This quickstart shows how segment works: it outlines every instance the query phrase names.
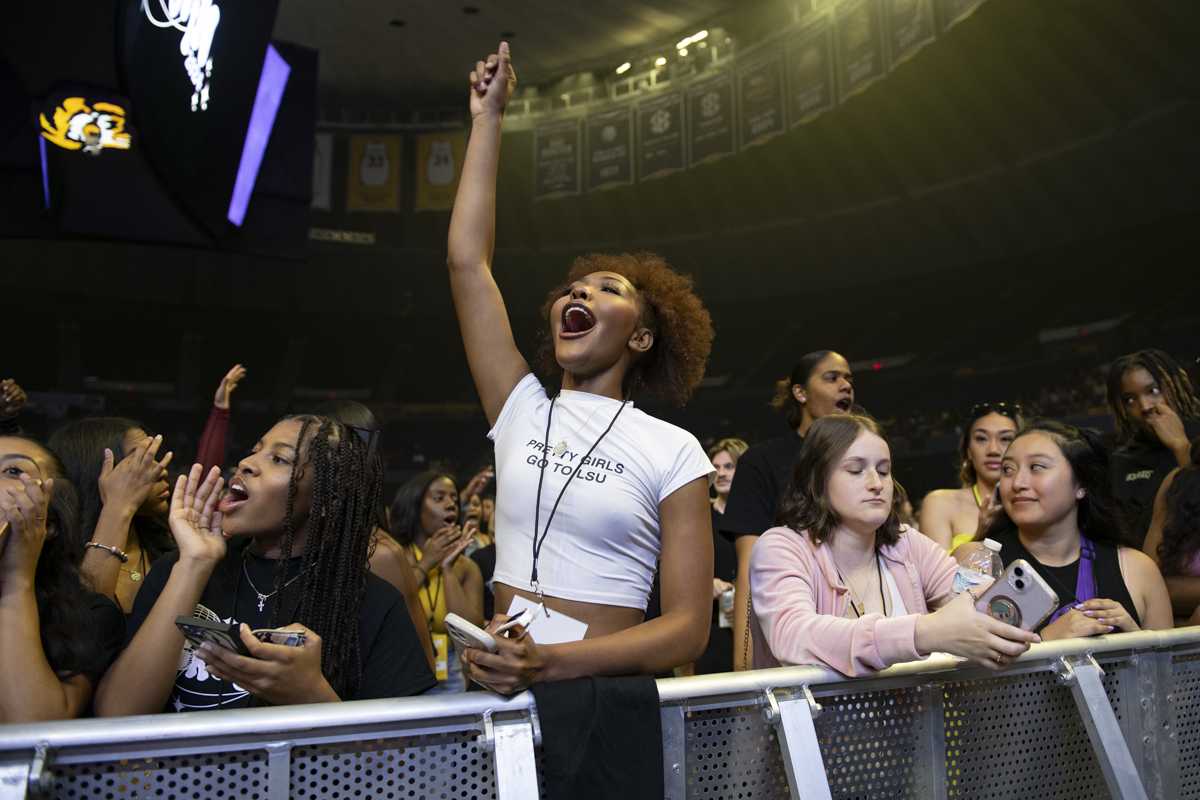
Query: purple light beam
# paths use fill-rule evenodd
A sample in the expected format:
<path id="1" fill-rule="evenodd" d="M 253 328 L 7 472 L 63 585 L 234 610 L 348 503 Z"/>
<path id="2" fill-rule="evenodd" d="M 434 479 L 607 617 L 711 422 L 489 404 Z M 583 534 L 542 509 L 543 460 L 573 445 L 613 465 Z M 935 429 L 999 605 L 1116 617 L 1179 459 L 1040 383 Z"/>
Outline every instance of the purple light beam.
<path id="1" fill-rule="evenodd" d="M 230 222 L 239 227 L 243 224 L 248 205 L 290 73 L 291 67 L 269 43 L 264 61 L 245 139 L 227 216 Z"/>

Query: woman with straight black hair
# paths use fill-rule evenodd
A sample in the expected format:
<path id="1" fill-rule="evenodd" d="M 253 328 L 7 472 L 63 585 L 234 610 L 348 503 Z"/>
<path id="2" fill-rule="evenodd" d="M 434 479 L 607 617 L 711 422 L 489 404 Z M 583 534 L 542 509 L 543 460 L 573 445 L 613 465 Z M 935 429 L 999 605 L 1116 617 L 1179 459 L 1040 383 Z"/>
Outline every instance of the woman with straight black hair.
<path id="1" fill-rule="evenodd" d="M 114 599 L 125 614 L 130 612 L 135 598 L 149 572 L 151 564 L 174 549 L 166 522 L 170 491 L 166 472 L 174 453 L 167 452 L 160 460 L 157 456 L 163 441 L 162 435 L 151 436 L 144 425 L 132 419 L 113 417 L 86 418 L 65 424 L 50 437 L 49 447 L 61 456 L 67 475 L 80 495 L 80 527 L 85 539 L 75 556 L 85 577 L 97 592 Z"/>
<path id="2" fill-rule="evenodd" d="M 496 654 L 470 648 L 465 653 L 469 678 L 506 695 L 539 682 L 595 675 L 649 675 L 692 661 L 706 645 L 711 597 L 712 555 L 708 478 L 713 469 L 695 437 L 634 407 L 633 397 L 645 393 L 682 406 L 703 376 L 713 336 L 711 320 L 688 280 L 655 254 L 586 255 L 575 260 L 564 283 L 547 295 L 543 308 L 546 334 L 540 366 L 562 388 L 551 399 L 516 346 L 502 295 L 493 275 L 496 193 L 503 113 L 516 84 L 507 42 L 478 64 L 468 80 L 472 129 L 447 239 L 450 286 L 469 364 L 495 444 L 497 489 L 495 597 L 498 610 L 492 628 L 526 608 L 534 608 L 532 626 L 499 639 Z M 643 620 L 655 568 L 662 557 L 663 616 Z"/>
<path id="3" fill-rule="evenodd" d="M 1014 437 L 1022 421 L 1020 407 L 1015 404 L 999 403 L 977 403 L 970 411 L 963 427 L 958 451 L 960 488 L 935 490 L 927 495 L 921 505 L 920 530 L 952 554 L 961 545 L 975 540 L 979 531 L 986 527 L 991 517 L 998 509 L 997 486 L 1001 476 L 1002 458 L 1005 450 Z"/>
<path id="4" fill-rule="evenodd" d="M 270 429 L 238 465 L 226 491 L 216 466 L 205 476 L 199 463 L 177 481 L 171 498 L 170 527 L 179 549 L 156 564 L 129 617 L 129 644 L 101 682 L 96 699 L 96 712 L 104 716 L 235 707 L 261 702 L 277 705 L 402 696 L 426 690 L 435 684 L 400 593 L 368 570 L 368 555 L 382 482 L 382 464 L 371 451 L 370 437 L 324 416 L 302 415 L 283 418 Z M 234 623 L 248 656 L 208 643 L 196 647 L 185 640 L 175 622 L 180 615 Z M 297 646 L 260 641 L 253 632 L 283 628 L 302 637 Z"/>
<path id="5" fill-rule="evenodd" d="M 1163 578 L 1154 562 L 1142 552 L 1123 545 L 1126 540 L 1110 489 L 1108 455 L 1098 433 L 1043 419 L 1026 424 L 1005 451 L 999 488 L 1003 507 L 980 535 L 1002 544 L 1000 555 L 1006 565 L 1019 557 L 1029 562 L 1057 593 L 1061 606 L 1039 630 L 1045 640 L 1097 635 L 1111 632 L 1172 627 L 1171 605 Z"/>
<path id="6" fill-rule="evenodd" d="M 817 350 L 801 356 L 790 374 L 777 382 L 771 406 L 785 414 L 791 432 L 750 447 L 740 459 L 721 523 L 722 535 L 734 542 L 738 564 L 733 617 L 734 670 L 749 669 L 750 648 L 746 625 L 749 590 L 749 557 L 759 535 L 776 524 L 779 501 L 790 481 L 795 462 L 808 430 L 816 420 L 834 413 L 849 413 L 855 405 L 854 378 L 846 358 L 833 350 Z"/>
<path id="7" fill-rule="evenodd" d="M 16 435 L 1 435 L 0 440 L 0 676 L 0 725 L 80 717 L 88 711 L 95 686 L 122 646 L 125 620 L 114 602 L 84 587 L 76 562 L 81 539 L 78 529 L 78 500 L 59 458 L 35 440 Z"/>
<path id="8" fill-rule="evenodd" d="M 462 669 L 445 626 L 446 613 L 454 613 L 477 625 L 483 625 L 483 580 L 477 565 L 463 553 L 471 542 L 471 534 L 458 524 L 460 509 L 456 483 L 451 475 L 431 469 L 414 476 L 398 490 L 391 507 L 391 532 L 409 564 L 416 573 L 423 616 L 421 623 L 427 628 L 433 644 L 438 689 L 447 692 L 463 691 Z"/>
<path id="9" fill-rule="evenodd" d="M 1141 549 L 1152 519 L 1154 497 L 1167 474 L 1190 463 L 1190 441 L 1200 434 L 1200 399 L 1186 370 L 1166 352 L 1155 348 L 1122 355 L 1110 365 L 1107 382 L 1107 400 L 1116 426 L 1117 440 L 1111 459 L 1111 483 L 1131 545 Z"/>

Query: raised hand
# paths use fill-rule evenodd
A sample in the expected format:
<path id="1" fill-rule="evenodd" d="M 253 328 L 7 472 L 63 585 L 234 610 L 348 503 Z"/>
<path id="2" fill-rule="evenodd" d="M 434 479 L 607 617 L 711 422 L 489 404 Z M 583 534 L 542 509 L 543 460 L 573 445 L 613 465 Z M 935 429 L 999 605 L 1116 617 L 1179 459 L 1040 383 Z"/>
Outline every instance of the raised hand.
<path id="1" fill-rule="evenodd" d="M 222 514 L 215 509 L 224 483 L 218 467 L 214 466 L 202 480 L 203 466 L 195 463 L 188 474 L 179 476 L 171 500 L 169 515 L 169 526 L 179 551 L 179 560 L 209 563 L 216 563 L 225 556 L 226 544 L 222 529 Z"/>
<path id="2" fill-rule="evenodd" d="M 173 452 L 169 452 L 160 460 L 155 460 L 164 438 L 160 434 L 137 446 L 118 463 L 114 467 L 114 455 L 111 449 L 105 449 L 102 468 L 98 483 L 102 502 L 106 506 L 112 506 L 132 513 L 144 504 L 154 486 L 160 481 L 165 480 L 167 469 L 173 458 Z"/>
<path id="3" fill-rule="evenodd" d="M 494 468 L 489 465 L 485 467 L 475 474 L 468 483 L 460 495 L 460 500 L 464 505 L 473 497 L 482 493 L 494 476 Z"/>
<path id="4" fill-rule="evenodd" d="M 24 390 L 12 378 L 0 380 L 0 418 L 10 418 L 16 416 L 26 404 L 27 396 Z"/>
<path id="5" fill-rule="evenodd" d="M 216 390 L 214 397 L 214 406 L 219 409 L 226 410 L 230 409 L 230 398 L 240 382 L 248 373 L 242 364 L 235 364 L 222 379 Z"/>
<path id="6" fill-rule="evenodd" d="M 32 586 L 37 564 L 47 533 L 48 504 L 54 481 L 50 479 L 43 481 L 21 473 L 19 486 L 11 486 L 0 492 L 0 527 L 6 526 L 0 541 L 0 587 L 7 588 L 11 581 L 22 581 L 27 586 Z"/>
<path id="7" fill-rule="evenodd" d="M 449 566 L 461 551 L 464 538 L 460 527 L 453 525 L 445 525 L 426 540 L 420 566 L 426 573 L 438 566 Z"/>
<path id="8" fill-rule="evenodd" d="M 470 96 L 469 107 L 472 118 L 485 114 L 503 115 L 505 108 L 515 89 L 517 81 L 515 71 L 511 63 L 511 56 L 508 43 L 501 41 L 497 52 L 489 55 L 485 60 L 477 62 L 469 77 L 470 87 Z"/>

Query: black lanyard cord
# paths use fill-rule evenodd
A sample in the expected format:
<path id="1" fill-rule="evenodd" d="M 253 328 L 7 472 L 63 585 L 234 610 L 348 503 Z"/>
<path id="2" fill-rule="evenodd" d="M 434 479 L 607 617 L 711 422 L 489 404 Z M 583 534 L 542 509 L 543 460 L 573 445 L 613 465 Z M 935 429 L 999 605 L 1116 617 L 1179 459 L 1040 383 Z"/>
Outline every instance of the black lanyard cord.
<path id="1" fill-rule="evenodd" d="M 561 489 L 549 515 L 545 528 L 539 538 L 540 518 L 540 503 L 545 469 L 548 464 L 548 440 L 556 397 L 551 400 L 543 443 L 542 457 L 539 464 L 539 479 L 535 504 L 535 523 L 532 552 L 531 583 L 535 591 L 538 591 L 538 576 L 537 565 L 542 547 L 549 532 L 554 517 L 560 502 L 571 482 L 594 451 L 611 430 L 629 401 L 624 401 L 605 430 L 593 444 L 571 473 Z"/>

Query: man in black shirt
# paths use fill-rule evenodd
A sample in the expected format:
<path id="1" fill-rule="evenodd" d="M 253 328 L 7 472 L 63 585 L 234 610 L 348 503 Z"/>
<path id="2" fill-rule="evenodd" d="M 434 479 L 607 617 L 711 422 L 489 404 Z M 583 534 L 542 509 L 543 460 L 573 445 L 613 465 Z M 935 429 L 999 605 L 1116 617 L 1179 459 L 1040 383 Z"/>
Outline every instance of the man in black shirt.
<path id="1" fill-rule="evenodd" d="M 836 352 L 823 350 L 806 354 L 799 361 L 788 378 L 779 382 L 772 406 L 786 412 L 791 433 L 751 447 L 739 460 L 726 509 L 720 523 L 722 535 L 735 542 L 738 564 L 733 625 L 734 657 L 735 670 L 748 668 L 749 561 L 753 544 L 762 533 L 774 526 L 779 502 L 792 479 L 792 469 L 806 433 L 816 419 L 835 413 L 850 413 L 854 403 L 853 377 L 847 360 Z"/>
<path id="2" fill-rule="evenodd" d="M 1141 548 L 1151 523 L 1154 500 L 1162 481 L 1174 468 L 1190 464 L 1190 440 L 1200 434 L 1200 404 L 1187 373 L 1171 356 L 1160 350 L 1144 350 L 1120 357 L 1111 365 L 1108 377 L 1108 401 L 1117 426 L 1117 445 L 1110 459 L 1110 472 L 1113 490 L 1134 548 Z"/>

